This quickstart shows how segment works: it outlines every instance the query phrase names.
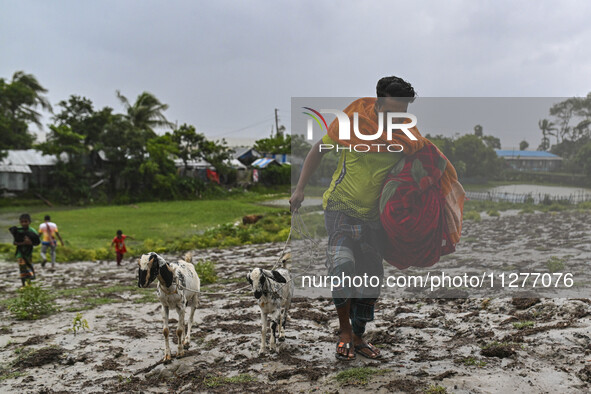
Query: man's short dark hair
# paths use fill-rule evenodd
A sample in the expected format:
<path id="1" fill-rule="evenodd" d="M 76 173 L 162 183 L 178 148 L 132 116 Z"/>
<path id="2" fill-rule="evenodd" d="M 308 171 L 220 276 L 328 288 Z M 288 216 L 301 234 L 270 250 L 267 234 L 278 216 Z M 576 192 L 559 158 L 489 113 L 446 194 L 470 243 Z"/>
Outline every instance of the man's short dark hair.
<path id="1" fill-rule="evenodd" d="M 44 218 L 44 220 L 48 221 L 51 220 L 50 217 L 50 215 L 45 215 Z"/>
<path id="2" fill-rule="evenodd" d="M 394 76 L 390 76 L 388 77 L 384 77 L 379 80 L 376 86 L 376 91 L 377 97 L 386 97 L 405 98 L 409 103 L 413 102 L 416 96 L 416 92 L 410 83 L 406 81 L 401 78 Z"/>
<path id="3" fill-rule="evenodd" d="M 117 235 L 122 235 L 122 230 L 117 230 Z"/>
<path id="4" fill-rule="evenodd" d="M 31 222 L 31 218 L 29 214 L 28 213 L 24 213 L 20 215 L 19 220 L 29 220 L 27 221 Z"/>

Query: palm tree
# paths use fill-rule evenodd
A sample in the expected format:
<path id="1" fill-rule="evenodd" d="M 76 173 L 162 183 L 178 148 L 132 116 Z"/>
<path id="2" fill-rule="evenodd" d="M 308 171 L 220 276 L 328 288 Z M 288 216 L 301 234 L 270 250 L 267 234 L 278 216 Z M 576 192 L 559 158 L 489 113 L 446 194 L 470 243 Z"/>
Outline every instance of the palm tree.
<path id="1" fill-rule="evenodd" d="M 38 107 L 51 112 L 52 108 L 48 100 L 42 94 L 47 93 L 47 89 L 42 86 L 32 74 L 27 74 L 22 71 L 18 71 L 13 74 L 11 83 L 7 85 L 3 83 L 1 102 L 2 111 L 5 116 L 13 121 L 23 121 L 26 123 L 35 123 L 40 129 L 43 127 L 41 123 L 41 114 L 35 110 Z"/>
<path id="2" fill-rule="evenodd" d="M 555 136 L 557 140 L 557 144 L 558 142 L 558 133 L 554 133 L 554 131 L 558 130 L 554 127 L 554 123 L 551 122 L 546 119 L 545 119 L 538 121 L 538 125 L 541 130 L 543 134 L 543 139 L 542 137 L 543 145 L 547 148 L 542 150 L 547 150 L 549 147 L 549 140 L 548 136 Z"/>
<path id="3" fill-rule="evenodd" d="M 168 105 L 162 103 L 152 94 L 148 92 L 141 93 L 137 98 L 134 104 L 130 104 L 129 100 L 117 90 L 116 92 L 117 96 L 125 108 L 127 113 L 126 117 L 134 127 L 143 130 L 154 132 L 154 128 L 163 127 L 173 128 L 174 124 L 168 121 L 164 115 L 163 112 L 168 109 Z"/>

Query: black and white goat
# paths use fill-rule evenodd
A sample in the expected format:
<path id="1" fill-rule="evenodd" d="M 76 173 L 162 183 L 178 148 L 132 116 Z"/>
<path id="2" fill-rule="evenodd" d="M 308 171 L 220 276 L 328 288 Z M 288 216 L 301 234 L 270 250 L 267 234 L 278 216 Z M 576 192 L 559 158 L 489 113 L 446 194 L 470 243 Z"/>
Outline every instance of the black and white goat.
<path id="1" fill-rule="evenodd" d="M 169 308 L 175 308 L 178 314 L 178 324 L 176 332 L 178 340 L 177 358 L 184 355 L 184 347 L 189 345 L 192 324 L 195 310 L 199 303 L 200 280 L 191 261 L 192 256 L 188 254 L 184 256 L 185 261 L 181 260 L 174 262 L 166 262 L 162 257 L 155 253 L 149 253 L 141 256 L 138 262 L 139 266 L 139 273 L 138 286 L 142 288 L 148 287 L 151 282 L 158 278 L 157 294 L 162 305 L 163 333 L 165 340 L 165 353 L 164 360 L 171 360 L 171 353 L 169 342 Z M 191 308 L 186 333 L 184 329 L 185 325 L 185 309 L 188 304 Z"/>
<path id="2" fill-rule="evenodd" d="M 276 351 L 276 340 L 285 341 L 285 328 L 288 310 L 291 304 L 291 300 L 293 296 L 294 286 L 291 276 L 288 270 L 284 268 L 275 270 L 266 270 L 259 268 L 255 268 L 247 275 L 247 279 L 251 285 L 254 295 L 258 302 L 261 312 L 261 320 L 262 324 L 260 354 L 264 353 L 266 349 L 266 335 L 269 322 L 271 323 L 271 327 L 270 350 Z"/>

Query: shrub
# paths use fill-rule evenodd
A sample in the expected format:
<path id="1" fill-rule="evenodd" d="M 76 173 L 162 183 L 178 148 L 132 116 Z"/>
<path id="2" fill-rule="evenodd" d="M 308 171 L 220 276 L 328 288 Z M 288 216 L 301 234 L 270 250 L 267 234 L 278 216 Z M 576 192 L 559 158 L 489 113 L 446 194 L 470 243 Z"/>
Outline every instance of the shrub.
<path id="1" fill-rule="evenodd" d="M 194 265 L 197 273 L 199 277 L 202 284 L 209 284 L 217 282 L 217 275 L 215 271 L 215 264 L 211 261 L 201 261 Z"/>
<path id="2" fill-rule="evenodd" d="M 54 298 L 49 292 L 49 291 L 36 284 L 32 283 L 24 286 L 18 291 L 19 293 L 18 297 L 10 301 L 8 308 L 15 318 L 22 320 L 34 320 L 53 313 L 58 310 L 57 306 L 54 302 Z"/>
<path id="3" fill-rule="evenodd" d="M 498 210 L 494 209 L 491 209 L 487 211 L 487 215 L 489 215 L 491 217 L 500 217 L 500 214 Z"/>
<path id="4" fill-rule="evenodd" d="M 472 211 L 465 212 L 463 217 L 465 221 L 466 220 L 471 220 L 476 222 L 480 222 L 481 220 L 481 216 L 479 212 L 472 210 Z"/>
<path id="5" fill-rule="evenodd" d="M 260 182 L 266 185 L 285 185 L 291 183 L 291 165 L 282 165 L 280 166 L 270 166 L 260 171 Z"/>

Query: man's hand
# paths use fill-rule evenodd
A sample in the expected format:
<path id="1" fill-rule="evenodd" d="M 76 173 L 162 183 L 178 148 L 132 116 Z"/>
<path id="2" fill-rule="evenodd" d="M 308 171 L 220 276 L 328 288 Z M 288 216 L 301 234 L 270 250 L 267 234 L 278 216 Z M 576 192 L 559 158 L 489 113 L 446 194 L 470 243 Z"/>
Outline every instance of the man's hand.
<path id="1" fill-rule="evenodd" d="M 32 243 L 31 239 L 27 236 L 25 236 L 22 245 L 32 245 Z"/>
<path id="2" fill-rule="evenodd" d="M 292 195 L 289 201 L 290 203 L 290 210 L 291 212 L 295 212 L 299 209 L 301 205 L 304 200 L 304 193 L 302 190 L 296 189 Z"/>

